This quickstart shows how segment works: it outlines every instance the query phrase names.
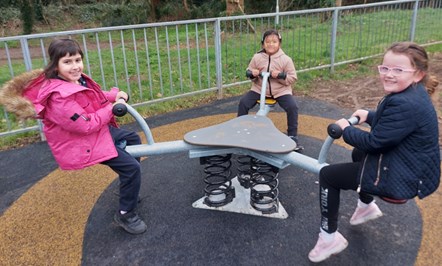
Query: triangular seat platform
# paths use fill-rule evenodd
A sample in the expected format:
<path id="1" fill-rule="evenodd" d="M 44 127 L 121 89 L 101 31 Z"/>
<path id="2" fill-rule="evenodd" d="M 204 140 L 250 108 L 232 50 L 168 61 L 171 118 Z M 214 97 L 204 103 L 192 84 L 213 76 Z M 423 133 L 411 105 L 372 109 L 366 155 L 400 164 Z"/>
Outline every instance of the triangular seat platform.
<path id="1" fill-rule="evenodd" d="M 230 120 L 223 123 L 189 132 L 184 137 L 184 141 L 194 145 L 215 146 L 238 147 L 257 151 L 273 153 L 287 153 L 292 151 L 296 148 L 296 144 L 293 140 L 276 128 L 271 120 L 267 116 L 249 115 L 245 115 Z"/>

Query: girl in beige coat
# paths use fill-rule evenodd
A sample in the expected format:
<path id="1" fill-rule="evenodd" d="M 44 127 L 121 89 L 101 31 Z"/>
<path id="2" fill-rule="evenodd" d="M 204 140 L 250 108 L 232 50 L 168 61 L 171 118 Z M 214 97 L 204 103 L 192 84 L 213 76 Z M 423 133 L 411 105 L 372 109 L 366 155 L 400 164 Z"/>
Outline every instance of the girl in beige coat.
<path id="1" fill-rule="evenodd" d="M 280 46 L 282 40 L 278 31 L 272 29 L 265 32 L 261 41 L 263 49 L 254 55 L 250 62 L 247 70 L 252 80 L 252 85 L 251 90 L 246 93 L 240 100 L 238 108 L 238 116 L 247 115 L 249 110 L 255 106 L 260 98 L 261 89 L 263 80 L 260 75 L 263 72 L 269 72 L 270 76 L 267 83 L 266 97 L 275 99 L 278 103 L 287 113 L 287 135 L 297 143 L 296 151 L 304 149 L 299 145 L 298 138 L 298 107 L 292 93 L 292 86 L 297 79 L 295 67 L 292 59 L 284 53 Z"/>

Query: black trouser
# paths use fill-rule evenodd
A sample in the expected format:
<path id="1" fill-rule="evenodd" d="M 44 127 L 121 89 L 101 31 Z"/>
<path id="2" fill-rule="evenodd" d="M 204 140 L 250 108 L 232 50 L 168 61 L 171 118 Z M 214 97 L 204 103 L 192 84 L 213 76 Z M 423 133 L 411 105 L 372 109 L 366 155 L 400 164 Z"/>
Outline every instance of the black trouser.
<path id="1" fill-rule="evenodd" d="M 119 189 L 120 198 L 119 199 L 119 210 L 130 211 L 137 207 L 138 199 L 141 183 L 141 173 L 140 158 L 135 158 L 125 151 L 124 147 L 120 145 L 116 145 L 116 149 L 118 153 L 118 156 L 109 160 L 108 160 L 101 163 L 108 166 L 119 175 L 120 184 Z M 126 141 L 126 145 L 134 145 L 141 144 L 141 140 L 137 133 L 119 128 L 109 126 L 110 132 L 115 144 L 119 144 L 123 141 Z"/>
<path id="2" fill-rule="evenodd" d="M 322 168 L 319 174 L 319 194 L 321 214 L 321 228 L 328 233 L 332 233 L 337 231 L 340 200 L 340 190 L 356 190 L 359 184 L 359 175 L 358 177 L 359 170 L 362 165 L 362 160 L 364 153 L 355 149 L 352 154 L 353 163 L 344 163 L 329 165 Z M 373 197 L 370 195 L 362 192 L 358 194 L 361 201 L 368 204 L 373 201 Z"/>
<path id="3" fill-rule="evenodd" d="M 298 107 L 296 101 L 292 95 L 283 95 L 275 99 L 280 106 L 286 111 L 287 117 L 287 136 L 297 136 L 298 126 Z M 239 103 L 238 110 L 238 116 L 247 115 L 250 109 L 254 107 L 257 103 L 260 98 L 260 94 L 250 90 L 241 98 Z"/>

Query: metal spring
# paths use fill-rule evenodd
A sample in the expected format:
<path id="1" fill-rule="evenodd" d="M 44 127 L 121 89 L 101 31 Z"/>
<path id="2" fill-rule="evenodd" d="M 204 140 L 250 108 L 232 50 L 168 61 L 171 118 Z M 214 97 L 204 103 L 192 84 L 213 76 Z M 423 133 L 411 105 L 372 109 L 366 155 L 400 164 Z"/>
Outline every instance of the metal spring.
<path id="1" fill-rule="evenodd" d="M 279 192 L 278 186 L 279 184 L 278 178 L 279 172 L 279 168 L 273 166 L 257 159 L 253 158 L 252 160 L 252 168 L 254 171 L 252 175 L 251 197 L 250 200 L 251 206 L 265 214 L 269 214 L 273 213 L 278 212 L 279 204 L 279 198 L 278 200 Z"/>
<path id="2" fill-rule="evenodd" d="M 253 172 L 251 160 L 252 160 L 252 157 L 245 155 L 239 155 L 237 158 L 238 167 L 237 168 L 238 173 L 237 175 L 237 179 L 241 186 L 247 189 L 251 187 L 252 183 L 252 176 Z"/>
<path id="3" fill-rule="evenodd" d="M 235 191 L 232 185 L 231 176 L 231 153 L 226 155 L 218 155 L 206 157 L 202 158 L 202 163 L 207 165 L 204 168 L 204 172 L 206 175 L 203 181 L 207 184 L 204 190 L 205 194 L 204 203 L 211 207 L 218 207 L 223 206 L 231 202 L 235 196 Z"/>

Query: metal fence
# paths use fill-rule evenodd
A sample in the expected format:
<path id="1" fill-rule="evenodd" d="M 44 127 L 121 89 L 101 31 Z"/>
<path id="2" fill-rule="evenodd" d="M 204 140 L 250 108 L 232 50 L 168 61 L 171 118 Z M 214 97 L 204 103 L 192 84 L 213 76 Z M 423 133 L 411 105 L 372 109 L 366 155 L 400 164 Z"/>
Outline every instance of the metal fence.
<path id="1" fill-rule="evenodd" d="M 327 68 L 333 71 L 335 66 L 378 56 L 391 42 L 411 40 L 424 45 L 442 43 L 442 0 L 409 0 L 340 7 L 240 16 L 100 28 L 19 36 L 0 38 L 0 86 L 18 74 L 37 68 L 43 68 L 48 62 L 47 47 L 54 38 L 73 38 L 81 44 L 84 53 L 85 73 L 101 84 L 103 89 L 107 90 L 114 86 L 130 93 L 132 106 L 136 107 L 196 94 L 215 91 L 221 99 L 225 88 L 249 83 L 245 76 L 245 70 L 251 58 L 261 47 L 261 37 L 263 32 L 270 28 L 278 28 L 282 36 L 282 48 L 294 61 L 298 72 Z M 14 116 L 4 110 L 0 114 L 0 137 L 40 129 L 35 121 L 29 121 L 24 124 L 16 120 Z"/>

